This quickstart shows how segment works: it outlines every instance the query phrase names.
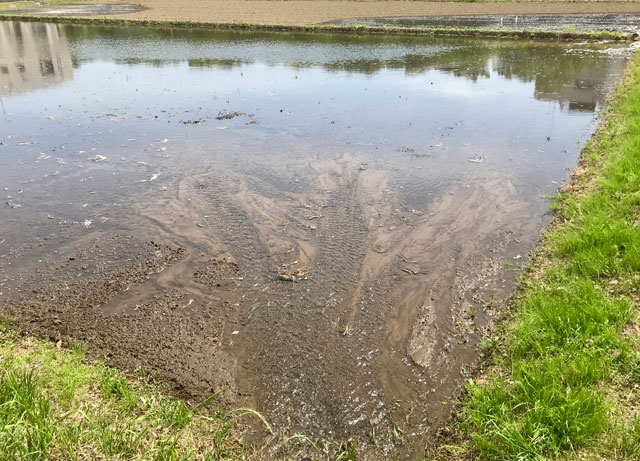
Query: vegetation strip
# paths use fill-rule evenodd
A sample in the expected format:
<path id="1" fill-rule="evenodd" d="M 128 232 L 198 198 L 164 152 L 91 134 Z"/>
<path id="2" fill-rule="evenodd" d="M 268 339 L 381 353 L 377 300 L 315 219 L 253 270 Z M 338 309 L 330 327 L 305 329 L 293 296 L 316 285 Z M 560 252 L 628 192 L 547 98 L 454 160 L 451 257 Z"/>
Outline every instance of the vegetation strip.
<path id="1" fill-rule="evenodd" d="M 636 53 L 597 132 L 585 147 L 571 183 L 560 192 L 556 201 L 556 215 L 514 297 L 513 308 L 493 348 L 493 366 L 482 376 L 468 382 L 466 397 L 462 400 L 457 436 L 462 443 L 440 447 L 434 457 L 447 459 L 465 454 L 472 458 L 509 460 L 562 458 L 579 459 L 640 459 L 640 281 L 640 53 Z"/>
<path id="2" fill-rule="evenodd" d="M 133 19 L 102 17 L 63 16 L 47 15 L 41 16 L 24 13 L 15 14 L 0 14 L 0 21 L 18 21 L 83 24 L 127 26 L 182 27 L 191 28 L 207 28 L 216 30 L 233 30 L 287 32 L 364 34 L 373 35 L 390 35 L 435 36 L 443 37 L 450 36 L 491 38 L 557 39 L 570 40 L 635 40 L 639 34 L 608 31 L 579 31 L 572 28 L 560 31 L 544 31 L 496 29 L 444 27 L 431 28 L 411 27 L 352 25 L 347 26 L 322 24 L 302 26 L 294 25 L 270 25 L 239 22 L 228 23 Z"/>
<path id="3" fill-rule="evenodd" d="M 47 341 L 18 337 L 2 323 L 0 330 L 0 460 L 78 459 L 152 459 L 157 460 L 196 459 L 246 459 L 247 450 L 241 439 L 234 436 L 233 421 L 239 415 L 255 412 L 246 409 L 230 410 L 214 403 L 218 393 L 199 405 L 191 407 L 181 401 L 164 396 L 153 382 L 132 381 L 116 370 L 99 363 L 88 364 L 84 359 L 86 348 L 78 343 L 69 351 Z"/>

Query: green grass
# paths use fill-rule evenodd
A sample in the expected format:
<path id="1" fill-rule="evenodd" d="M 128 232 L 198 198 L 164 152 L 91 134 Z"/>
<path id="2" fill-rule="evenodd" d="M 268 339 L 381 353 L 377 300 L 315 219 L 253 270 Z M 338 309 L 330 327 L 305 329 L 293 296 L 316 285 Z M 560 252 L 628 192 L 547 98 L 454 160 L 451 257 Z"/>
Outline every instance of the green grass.
<path id="1" fill-rule="evenodd" d="M 486 375 L 468 383 L 467 396 L 463 399 L 457 436 L 460 444 L 441 447 L 435 457 L 459 456 L 461 452 L 474 459 L 510 460 L 565 459 L 640 459 L 640 342 L 632 327 L 639 325 L 638 308 L 640 275 L 640 53 L 631 61 L 627 78 L 619 88 L 599 130 L 583 150 L 580 165 L 569 187 L 560 193 L 556 202 L 556 218 L 531 266 L 529 273 L 522 278 L 510 317 L 505 323 L 493 352 L 494 363 Z"/>
<path id="2" fill-rule="evenodd" d="M 76 460 L 91 459 L 145 459 L 164 460 L 197 459 L 215 460 L 224 459 L 248 459 L 249 453 L 234 429 L 233 421 L 246 411 L 237 412 L 216 404 L 217 394 L 194 408 L 163 395 L 154 384 L 129 379 L 117 370 L 98 363 L 86 363 L 84 346 L 75 346 L 70 351 L 58 348 L 46 341 L 17 337 L 3 325 L 0 332 L 0 460 L 31 460 L 54 459 Z"/>

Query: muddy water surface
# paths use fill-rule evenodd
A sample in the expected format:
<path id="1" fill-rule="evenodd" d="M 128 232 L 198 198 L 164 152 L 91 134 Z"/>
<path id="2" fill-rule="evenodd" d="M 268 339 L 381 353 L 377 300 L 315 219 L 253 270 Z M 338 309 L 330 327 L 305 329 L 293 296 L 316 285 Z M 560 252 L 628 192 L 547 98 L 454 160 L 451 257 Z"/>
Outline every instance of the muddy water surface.
<path id="1" fill-rule="evenodd" d="M 357 439 L 364 460 L 417 454 L 450 413 L 447 403 L 480 356 L 478 347 L 548 219 L 549 197 L 566 178 L 629 54 L 626 45 L 447 40 L 420 38 L 228 33 L 169 29 L 119 28 L 0 22 L 0 194 L 0 312 L 13 317 L 17 329 L 64 342 L 87 341 L 93 353 L 120 367 L 157 373 L 193 402 L 229 384 L 227 403 L 258 408 L 281 434 L 305 433 L 328 453 L 335 453 L 343 440 Z M 318 456 L 310 446 L 292 444 L 270 451 L 267 457 Z"/>

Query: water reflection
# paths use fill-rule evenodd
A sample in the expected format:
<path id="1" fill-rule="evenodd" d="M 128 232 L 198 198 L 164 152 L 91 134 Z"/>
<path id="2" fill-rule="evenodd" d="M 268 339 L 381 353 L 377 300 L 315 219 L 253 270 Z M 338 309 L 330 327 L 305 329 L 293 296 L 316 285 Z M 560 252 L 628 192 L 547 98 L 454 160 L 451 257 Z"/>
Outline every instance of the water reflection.
<path id="1" fill-rule="evenodd" d="M 329 72 L 342 72 L 374 75 L 383 70 L 403 70 L 406 74 L 418 76 L 432 70 L 437 70 L 475 81 L 488 78 L 494 73 L 505 78 L 535 83 L 533 95 L 536 99 L 558 101 L 563 110 L 594 111 L 605 99 L 610 87 L 601 84 L 610 76 L 621 75 L 625 61 L 618 56 L 605 53 L 607 49 L 625 47 L 621 45 L 584 44 L 580 45 L 535 42 L 471 41 L 467 39 L 450 39 L 353 36 L 252 33 L 221 31 L 105 27 L 3 22 L 0 26 L 0 81 L 4 93 L 22 91 L 72 78 L 72 62 L 80 63 L 104 59 L 127 65 L 143 64 L 160 67 L 186 62 L 190 68 L 215 68 L 229 70 L 252 63 L 299 68 L 321 68 Z"/>
<path id="2" fill-rule="evenodd" d="M 319 67 L 330 72 L 343 72 L 373 75 L 383 70 L 397 69 L 416 76 L 435 70 L 450 72 L 455 76 L 471 79 L 489 78 L 492 72 L 508 79 L 516 78 L 525 82 L 535 82 L 534 98 L 545 100 L 556 100 L 566 110 L 593 110 L 605 100 L 609 88 L 601 84 L 607 75 L 620 75 L 625 62 L 618 56 L 607 56 L 603 49 L 622 45 L 575 45 L 535 42 L 471 41 L 467 39 L 449 39 L 322 35 L 280 34 L 229 32 L 216 32 L 195 30 L 177 32 L 171 29 L 134 29 L 120 30 L 85 27 L 81 29 L 75 27 L 67 32 L 72 37 L 74 50 L 79 60 L 93 60 L 97 46 L 102 54 L 122 63 L 159 65 L 179 62 L 186 59 L 190 67 L 229 69 L 253 63 L 300 68 Z"/>
<path id="3" fill-rule="evenodd" d="M 0 94 L 6 94 L 25 91 L 64 81 L 73 77 L 73 69 L 69 47 L 63 29 L 53 24 L 6 22 L 0 22 Z"/>

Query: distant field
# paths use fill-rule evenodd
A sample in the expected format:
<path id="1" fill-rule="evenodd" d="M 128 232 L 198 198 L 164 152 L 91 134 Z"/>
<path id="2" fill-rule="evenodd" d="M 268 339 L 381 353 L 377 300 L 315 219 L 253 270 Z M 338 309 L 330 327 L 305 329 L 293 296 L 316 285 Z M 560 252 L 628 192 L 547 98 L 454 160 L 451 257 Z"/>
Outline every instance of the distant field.
<path id="1" fill-rule="evenodd" d="M 607 2 L 598 0 L 578 1 L 561 0 L 557 1 L 540 1 L 522 0 L 514 2 L 500 1 L 495 2 L 477 1 L 458 1 L 342 0 L 294 0 L 286 1 L 264 0 L 183 0 L 179 2 L 172 0 L 141 0 L 132 2 L 146 7 L 145 11 L 121 16 L 132 19 L 165 20 L 203 22 L 244 22 L 258 24 L 308 25 L 350 18 L 401 16 L 477 15 L 486 14 L 501 15 L 580 13 L 640 13 L 640 2 L 636 1 Z M 30 6 L 35 6 L 36 2 L 5 2 L 1 0 L 0 11 L 18 10 Z M 49 0 L 43 5 L 75 2 L 84 0 Z M 115 3 L 109 0 L 100 3 Z"/>
<path id="2" fill-rule="evenodd" d="M 258 0 L 188 0 L 177 2 L 170 0 L 140 0 L 141 4 L 150 9 L 127 16 L 134 18 L 142 18 L 160 20 L 208 21 L 223 22 L 243 21 L 251 23 L 270 24 L 315 24 L 345 18 L 394 16 L 424 16 L 478 14 L 522 14 L 545 13 L 579 13 L 640 12 L 640 2 L 607 3 L 603 2 L 491 2 L 454 2 L 390 1 L 368 0 L 363 1 L 341 0 L 302 0 L 280 1 Z"/>

